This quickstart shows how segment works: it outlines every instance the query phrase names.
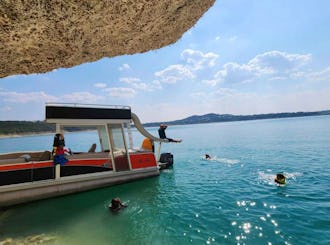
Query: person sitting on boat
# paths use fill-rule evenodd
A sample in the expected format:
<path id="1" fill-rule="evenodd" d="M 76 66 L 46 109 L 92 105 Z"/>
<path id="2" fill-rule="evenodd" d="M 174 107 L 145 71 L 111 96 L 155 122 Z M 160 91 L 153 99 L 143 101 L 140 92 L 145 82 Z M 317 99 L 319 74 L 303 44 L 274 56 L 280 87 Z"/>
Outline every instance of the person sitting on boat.
<path id="1" fill-rule="evenodd" d="M 205 158 L 206 160 L 210 160 L 211 158 L 209 154 L 205 154 Z"/>
<path id="2" fill-rule="evenodd" d="M 168 126 L 164 124 L 160 124 L 160 126 L 158 130 L 159 136 L 162 139 L 166 139 L 170 142 L 180 143 L 182 141 L 181 139 L 177 139 L 167 138 L 165 131 Z"/>
<path id="3" fill-rule="evenodd" d="M 54 138 L 53 149 L 53 153 L 52 151 L 54 158 L 54 164 L 58 164 L 63 165 L 68 162 L 68 160 L 65 156 L 66 152 L 68 152 L 69 151 L 64 148 L 65 144 L 64 138 L 63 134 L 57 133 Z"/>
<path id="4" fill-rule="evenodd" d="M 127 207 L 127 205 L 123 203 L 122 202 L 119 197 L 115 197 L 117 198 L 113 198 L 111 201 L 111 205 L 109 207 L 110 210 L 116 212 L 122 209 L 123 208 Z"/>
<path id="5" fill-rule="evenodd" d="M 285 185 L 286 183 L 286 178 L 282 173 L 278 173 L 275 178 L 274 181 L 279 184 L 281 185 Z"/>

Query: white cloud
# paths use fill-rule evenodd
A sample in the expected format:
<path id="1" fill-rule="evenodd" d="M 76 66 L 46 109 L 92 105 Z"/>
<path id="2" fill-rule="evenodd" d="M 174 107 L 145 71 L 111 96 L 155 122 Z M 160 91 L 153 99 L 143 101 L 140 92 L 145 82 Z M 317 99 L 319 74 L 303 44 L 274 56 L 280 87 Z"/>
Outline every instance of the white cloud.
<path id="1" fill-rule="evenodd" d="M 130 85 L 134 88 L 139 90 L 148 91 L 153 91 L 162 88 L 159 81 L 157 80 L 155 80 L 150 83 L 146 83 L 141 81 L 141 79 L 133 77 L 123 77 L 119 79 L 122 82 L 124 82 Z"/>
<path id="2" fill-rule="evenodd" d="M 113 97 L 126 98 L 131 98 L 135 96 L 136 92 L 135 90 L 131 88 L 117 87 L 115 88 L 107 88 L 106 91 L 107 91 L 109 96 Z"/>
<path id="3" fill-rule="evenodd" d="M 206 67 L 210 67 L 214 66 L 216 61 L 218 57 L 218 55 L 214 53 L 208 52 L 207 54 L 197 50 L 187 49 L 181 53 L 181 57 L 187 62 L 187 64 L 191 65 L 191 69 L 194 70 L 200 70 Z"/>
<path id="4" fill-rule="evenodd" d="M 215 66 L 218 55 L 212 52 L 204 53 L 200 51 L 191 49 L 185 49 L 181 54 L 181 58 L 184 60 L 185 64 L 179 64 L 171 65 L 164 69 L 159 71 L 154 74 L 160 82 L 164 83 L 173 84 L 179 81 L 183 80 L 194 79 L 196 76 L 195 72 L 200 70 L 209 68 Z"/>
<path id="5" fill-rule="evenodd" d="M 68 102 L 89 103 L 93 103 L 97 102 L 102 101 L 103 97 L 101 96 L 95 95 L 89 92 L 76 92 L 68 94 L 65 94 L 61 96 L 56 96 L 47 94 L 44 92 L 32 92 L 26 93 L 10 92 L 6 92 L 0 91 L 0 96 L 3 101 L 17 104 L 28 103 L 34 103 L 57 102 Z"/>
<path id="6" fill-rule="evenodd" d="M 191 93 L 190 95 L 192 98 L 200 100 L 201 99 L 203 99 L 208 95 L 204 92 L 193 92 L 195 93 Z"/>
<path id="7" fill-rule="evenodd" d="M 128 70 L 132 68 L 127 64 L 124 64 L 118 68 L 120 71 Z"/>
<path id="8" fill-rule="evenodd" d="M 272 81 L 278 80 L 278 81 L 287 79 L 287 77 L 283 76 L 273 76 L 275 77 L 270 77 L 269 80 Z M 291 77 L 295 76 L 295 74 L 291 74 L 293 75 Z"/>
<path id="9" fill-rule="evenodd" d="M 305 75 L 311 83 L 312 82 L 321 81 L 325 81 L 330 83 L 330 66 L 322 70 L 317 72 L 313 72 L 306 74 L 304 73 L 300 75 Z"/>
<path id="10" fill-rule="evenodd" d="M 217 85 L 219 82 L 219 80 L 215 79 L 211 79 L 209 80 L 202 80 L 202 83 L 209 85 L 213 87 Z"/>
<path id="11" fill-rule="evenodd" d="M 192 115 L 192 114 L 188 115 L 186 111 L 190 112 L 192 110 L 184 110 L 184 105 L 182 105 L 178 106 L 177 104 L 168 102 L 166 103 L 156 103 L 158 101 L 155 101 L 155 103 L 144 104 L 142 105 L 133 105 L 132 107 L 132 111 L 138 115 L 142 123 L 149 122 L 162 122 L 179 119 Z"/>
<path id="12" fill-rule="evenodd" d="M 161 82 L 158 80 L 153 80 L 150 85 L 151 85 L 151 88 L 155 90 L 161 90 L 162 89 Z"/>
<path id="13" fill-rule="evenodd" d="M 102 88 L 100 89 L 105 88 L 108 86 L 104 83 L 98 83 L 94 84 L 94 87 L 99 88 Z"/>
<path id="14" fill-rule="evenodd" d="M 236 63 L 228 63 L 223 66 L 223 69 L 217 72 L 214 77 L 218 82 L 227 83 L 239 83 L 248 82 L 255 78 L 257 74 L 255 70 L 253 70 L 250 66 L 246 65 L 240 65 Z"/>
<path id="15" fill-rule="evenodd" d="M 220 88 L 218 89 L 213 92 L 212 93 L 213 96 L 217 97 L 221 96 L 219 97 L 231 96 L 235 94 L 239 94 L 238 93 L 236 90 L 227 88 Z"/>
<path id="16" fill-rule="evenodd" d="M 141 82 L 141 79 L 133 77 L 123 77 L 119 79 L 121 82 L 126 82 L 124 83 L 132 84 L 136 83 Z"/>
<path id="17" fill-rule="evenodd" d="M 290 77 L 292 78 L 300 74 L 302 74 L 300 69 L 311 61 L 311 55 L 309 54 L 304 55 L 300 54 L 291 54 L 283 52 L 277 51 L 271 51 L 258 55 L 245 64 L 230 63 L 226 63 L 221 70 L 220 70 L 215 74 L 214 78 L 218 80 L 218 82 L 231 83 L 241 83 L 248 82 L 252 81 L 257 78 L 262 79 L 277 80 L 281 80 L 286 79 Z"/>
<path id="18" fill-rule="evenodd" d="M 214 39 L 215 42 L 217 42 L 221 41 L 222 43 L 227 45 L 228 44 L 232 44 L 230 45 L 234 44 L 235 41 L 238 40 L 238 36 L 234 35 L 236 36 L 228 36 L 230 37 L 226 36 L 228 37 L 222 36 L 216 36 Z"/>
<path id="19" fill-rule="evenodd" d="M 161 82 L 168 83 L 172 84 L 177 82 L 177 81 L 189 79 L 193 79 L 194 78 L 194 74 L 185 66 L 178 64 L 176 65 L 172 65 L 161 71 L 155 73 L 154 75 L 159 78 L 160 83 Z"/>
<path id="20" fill-rule="evenodd" d="M 84 103 L 88 103 L 86 104 L 95 103 L 99 103 L 104 100 L 104 97 L 102 96 L 96 95 L 89 92 L 73 92 L 75 93 L 66 94 L 61 96 L 56 100 L 59 101 L 65 102 Z"/>
<path id="21" fill-rule="evenodd" d="M 261 73 L 285 73 L 295 71 L 310 62 L 312 57 L 311 54 L 302 55 L 300 54 L 290 54 L 285 52 L 275 51 L 271 51 L 256 56 L 256 57 L 249 61 L 247 65 L 257 71 Z"/>
<path id="22" fill-rule="evenodd" d="M 240 95 L 239 94 L 236 90 L 225 88 L 220 88 L 209 93 L 203 92 L 197 92 L 190 94 L 190 98 L 191 96 L 194 100 L 194 101 L 198 103 L 198 105 L 193 106 L 196 107 L 204 107 L 209 104 L 210 106 L 210 103 L 215 104 L 219 104 L 218 102 L 224 98 L 232 98 L 236 95 Z M 214 110 L 217 111 L 219 110 Z"/>
<path id="23" fill-rule="evenodd" d="M 51 95 L 49 95 L 44 92 L 31 92 L 27 93 L 9 92 L 0 92 L 0 96 L 3 101 L 7 102 L 22 103 L 37 102 L 41 102 L 52 101 L 56 100 L 56 97 Z"/>

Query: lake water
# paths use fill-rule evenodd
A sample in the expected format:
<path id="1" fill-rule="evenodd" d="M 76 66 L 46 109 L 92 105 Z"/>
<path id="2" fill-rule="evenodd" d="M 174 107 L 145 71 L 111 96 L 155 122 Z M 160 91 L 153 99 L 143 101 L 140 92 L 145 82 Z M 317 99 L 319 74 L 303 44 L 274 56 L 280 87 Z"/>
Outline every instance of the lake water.
<path id="1" fill-rule="evenodd" d="M 39 201 L 11 208 L 0 212 L 0 242 L 10 238 L 14 242 L 32 243 L 37 240 L 42 244 L 199 244 L 330 244 L 330 116 L 310 117 L 192 125 L 170 126 L 167 130 L 167 136 L 175 138 L 183 138 L 183 143 L 163 145 L 162 151 L 174 153 L 174 168 L 162 171 L 160 176 L 130 183 L 57 198 Z M 27 150 L 40 150 L 51 149 L 53 135 L 0 139 L 0 152 Z M 66 143 L 74 151 L 87 150 L 92 142 L 98 140 L 89 132 L 66 134 Z M 129 206 L 117 214 L 110 213 L 107 207 L 113 197 L 119 196 Z M 277 172 L 284 172 L 287 177 L 287 186 L 279 187 L 272 181 Z M 141 145 L 142 137 L 135 134 L 134 139 L 137 146 Z M 205 152 L 212 156 L 212 160 L 203 160 Z M 151 133 L 156 134 L 158 128 L 147 128 Z"/>

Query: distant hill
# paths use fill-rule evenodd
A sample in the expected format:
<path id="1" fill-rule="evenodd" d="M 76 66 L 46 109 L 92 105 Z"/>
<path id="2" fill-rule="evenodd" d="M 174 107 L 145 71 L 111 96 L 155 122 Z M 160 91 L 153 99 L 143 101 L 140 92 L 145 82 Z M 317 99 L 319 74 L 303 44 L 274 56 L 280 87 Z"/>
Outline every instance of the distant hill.
<path id="1" fill-rule="evenodd" d="M 170 125 L 176 125 L 195 124 L 208 123 L 219 122 L 242 121 L 249 120 L 272 119 L 281 118 L 298 117 L 313 116 L 330 115 L 330 110 L 323 110 L 325 111 L 307 112 L 299 112 L 277 113 L 262 114 L 248 115 L 239 115 L 223 114 L 219 114 L 211 113 L 203 115 L 195 115 L 179 120 L 163 122 L 146 123 L 145 122 L 144 126 L 157 126 L 161 123 L 164 123 Z"/>
<path id="2" fill-rule="evenodd" d="M 0 121 L 0 135 L 16 135 L 31 133 L 54 132 L 55 130 L 55 124 L 52 124 L 46 123 L 42 121 Z"/>
<path id="3" fill-rule="evenodd" d="M 294 117 L 317 116 L 326 115 L 330 115 L 330 110 L 324 110 L 326 111 L 306 112 L 277 113 L 262 114 L 250 115 L 242 115 L 220 114 L 211 113 L 203 115 L 195 115 L 179 120 L 163 122 L 158 122 L 148 123 L 142 124 L 146 127 L 151 126 L 159 126 L 159 124 L 164 123 L 170 125 L 200 124 L 203 123 L 226 122 L 235 121 L 253 120 L 268 119 L 283 118 Z M 0 135 L 18 135 L 33 134 L 49 132 L 55 132 L 55 124 L 49 124 L 43 121 L 0 121 Z M 66 128 L 66 130 L 71 131 L 86 130 L 86 127 L 82 128 L 77 128 Z"/>

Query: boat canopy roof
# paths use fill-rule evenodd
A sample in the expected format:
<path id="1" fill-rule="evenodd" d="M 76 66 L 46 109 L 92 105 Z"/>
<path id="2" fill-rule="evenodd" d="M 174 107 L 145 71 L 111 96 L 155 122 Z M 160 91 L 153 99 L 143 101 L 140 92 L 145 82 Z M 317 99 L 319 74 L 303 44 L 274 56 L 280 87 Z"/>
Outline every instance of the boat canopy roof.
<path id="1" fill-rule="evenodd" d="M 108 123 L 123 123 L 131 121 L 131 109 L 129 106 L 107 105 L 76 104 L 64 103 L 47 103 L 46 105 L 45 112 L 46 122 L 52 123 L 56 123 L 64 125 L 98 125 Z"/>

